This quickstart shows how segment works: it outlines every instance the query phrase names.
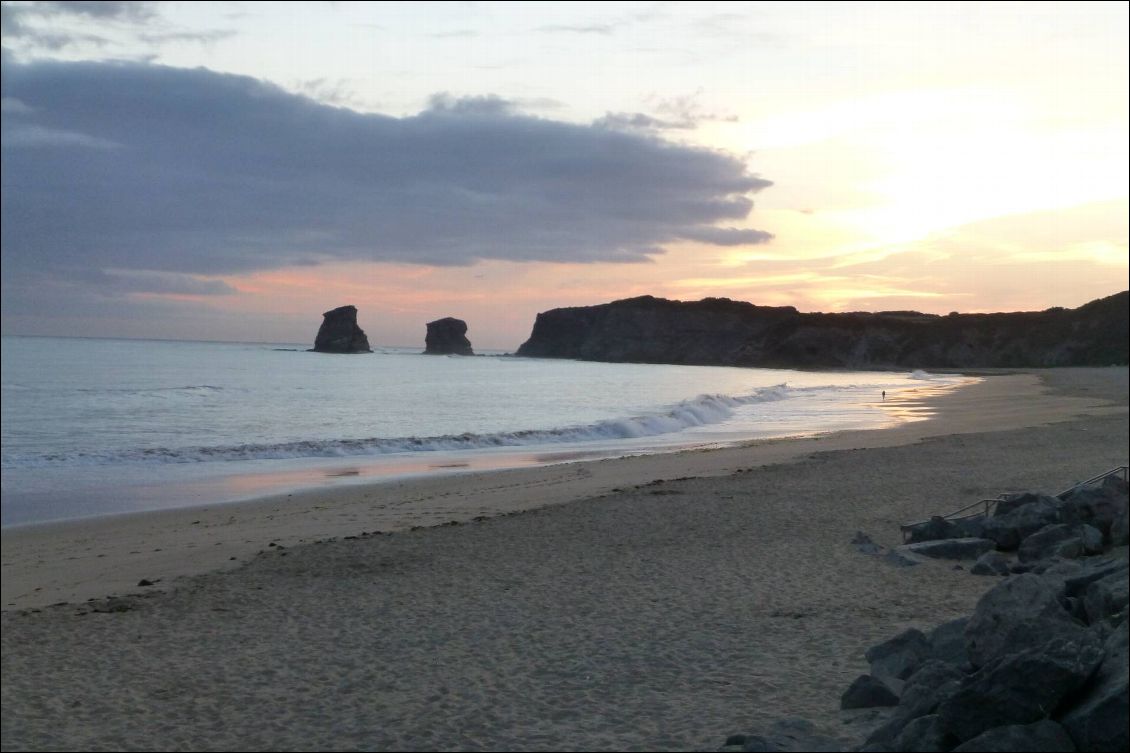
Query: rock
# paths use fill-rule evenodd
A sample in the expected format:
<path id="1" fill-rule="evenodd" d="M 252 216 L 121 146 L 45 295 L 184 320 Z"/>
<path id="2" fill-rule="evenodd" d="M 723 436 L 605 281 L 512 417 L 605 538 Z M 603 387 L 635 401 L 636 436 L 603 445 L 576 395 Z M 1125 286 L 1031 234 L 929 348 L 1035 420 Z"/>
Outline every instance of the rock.
<path id="1" fill-rule="evenodd" d="M 898 737 L 909 722 L 920 717 L 934 713 L 940 703 L 957 692 L 964 675 L 955 665 L 941 662 L 931 661 L 926 663 L 906 682 L 894 714 L 890 719 L 870 734 L 866 741 L 867 746 L 893 748 Z"/>
<path id="2" fill-rule="evenodd" d="M 1028 492 L 1003 494 L 993 509 L 992 517 L 1003 517 L 1022 507 L 1034 502 L 1044 502 L 1058 508 L 1061 502 L 1058 498 L 1047 494 Z"/>
<path id="3" fill-rule="evenodd" d="M 994 541 L 999 549 L 1010 551 L 1017 549 L 1021 541 L 1047 525 L 1060 522 L 1059 501 L 1046 495 L 1026 495 L 1036 497 L 1002 515 L 995 515 L 986 521 L 983 527 L 983 536 Z M 998 504 L 998 509 L 1003 502 Z"/>
<path id="4" fill-rule="evenodd" d="M 1029 751 L 1033 753 L 1074 753 L 1076 748 L 1071 738 L 1061 724 L 1045 719 L 1034 723 L 1025 725 L 1007 725 L 991 729 L 956 747 L 954 751 L 1002 752 L 1021 751 Z"/>
<path id="5" fill-rule="evenodd" d="M 1083 555 L 1084 546 L 1080 530 L 1075 526 L 1064 524 L 1052 524 L 1044 527 L 1023 539 L 1018 550 L 1018 559 L 1022 562 L 1031 562 L 1058 557 L 1065 559 L 1073 559 Z"/>
<path id="6" fill-rule="evenodd" d="M 973 667 L 980 667 L 1005 654 L 1018 652 L 1044 643 L 1054 637 L 1080 637 L 1087 629 L 1074 620 L 1063 607 L 1059 599 L 1061 581 L 1028 573 L 1005 578 L 981 597 L 965 630 L 966 648 Z"/>
<path id="7" fill-rule="evenodd" d="M 947 663 L 962 669 L 968 666 L 969 662 L 965 644 L 964 631 L 969 621 L 969 617 L 963 617 L 941 624 L 930 633 L 928 640 L 930 649 L 929 660 Z"/>
<path id="8" fill-rule="evenodd" d="M 322 323 L 317 334 L 313 350 L 317 352 L 336 353 L 372 353 L 365 332 L 357 325 L 357 308 L 351 305 L 346 305 L 324 313 Z"/>
<path id="9" fill-rule="evenodd" d="M 882 558 L 884 562 L 898 568 L 917 566 L 926 560 L 921 557 L 906 551 L 900 551 L 897 549 L 891 549 Z"/>
<path id="10" fill-rule="evenodd" d="M 1126 546 L 1130 541 L 1130 517 L 1128 517 L 1128 510 L 1124 508 L 1112 524 L 1110 535 L 1110 542 L 1112 546 Z"/>
<path id="11" fill-rule="evenodd" d="M 871 555 L 877 555 L 883 553 L 883 547 L 877 544 L 866 534 L 858 530 L 853 537 L 851 542 L 859 552 Z"/>
<path id="12" fill-rule="evenodd" d="M 1124 564 L 1123 568 L 1091 583 L 1086 588 L 1083 598 L 1083 602 L 1088 621 L 1092 625 L 1119 613 L 1127 608 L 1130 591 L 1130 573 Z"/>
<path id="13" fill-rule="evenodd" d="M 938 712 L 943 730 L 966 742 L 994 727 L 1035 722 L 1047 717 L 1063 699 L 1083 686 L 1103 660 L 1104 652 L 1098 640 L 1085 631 L 1077 638 L 1054 638 L 1039 647 L 1001 656 L 964 681 L 957 693 L 939 705 Z"/>
<path id="14" fill-rule="evenodd" d="M 1064 576 L 1063 591 L 1064 595 L 1072 597 L 1082 596 L 1090 584 L 1113 573 L 1125 571 L 1128 567 L 1127 560 L 1119 557 L 1104 557 L 1100 558 L 1088 558 L 1076 561 L 1081 565 L 1077 571 Z"/>
<path id="15" fill-rule="evenodd" d="M 971 538 L 961 538 L 919 542 L 912 544 L 907 544 L 897 547 L 897 551 L 939 559 L 959 560 L 974 559 L 995 548 L 995 542 L 989 539 Z"/>
<path id="16" fill-rule="evenodd" d="M 1106 543 L 1112 541 L 1112 529 L 1119 518 L 1124 517 L 1128 506 L 1128 484 L 1117 476 L 1109 476 L 1097 483 L 1078 486 L 1064 494 L 1061 509 L 1062 520 L 1067 523 L 1090 524 L 1100 531 Z"/>
<path id="17" fill-rule="evenodd" d="M 470 341 L 466 336 L 467 326 L 463 320 L 447 317 L 427 323 L 426 342 L 425 354 L 440 355 L 474 355 Z"/>
<path id="18" fill-rule="evenodd" d="M 939 516 L 933 516 L 929 520 L 911 527 L 907 530 L 908 536 L 907 543 L 911 544 L 928 541 L 941 540 L 953 538 L 959 538 L 963 537 L 956 525 Z"/>
<path id="19" fill-rule="evenodd" d="M 975 575 L 1006 575 L 1010 574 L 1010 559 L 1005 555 L 996 551 L 990 551 L 979 557 L 972 567 L 970 572 Z"/>
<path id="20" fill-rule="evenodd" d="M 894 706 L 898 704 L 899 698 L 895 691 L 880 679 L 866 674 L 858 677 L 841 697 L 841 709 L 868 708 L 882 706 Z"/>
<path id="21" fill-rule="evenodd" d="M 1105 658 L 1092 680 L 1075 703 L 1062 714 L 1060 719 L 1079 751 L 1130 751 L 1127 722 L 1130 711 L 1128 699 L 1128 626 L 1124 621 L 1107 639 L 1104 645 Z"/>
<path id="22" fill-rule="evenodd" d="M 824 752 L 841 751 L 847 746 L 845 741 L 819 734 L 811 722 L 798 718 L 784 718 L 774 722 L 766 729 L 749 734 L 732 735 L 727 739 L 725 749 L 760 753 L 764 751 L 807 751 Z"/>
<path id="23" fill-rule="evenodd" d="M 1104 547 L 1104 541 L 1103 534 L 1096 528 L 1088 524 L 1079 524 L 1078 530 L 1083 543 L 1083 547 L 1085 555 L 1093 555 L 1102 554 Z"/>
<path id="24" fill-rule="evenodd" d="M 870 665 L 872 675 L 879 678 L 891 678 L 904 681 L 926 660 L 930 652 L 929 642 L 921 631 L 911 628 L 890 639 L 867 650 L 864 656 Z"/>
<path id="25" fill-rule="evenodd" d="M 909 722 L 895 740 L 894 750 L 921 753 L 938 753 L 951 750 L 956 741 L 942 729 L 937 715 L 933 714 L 914 719 Z"/>

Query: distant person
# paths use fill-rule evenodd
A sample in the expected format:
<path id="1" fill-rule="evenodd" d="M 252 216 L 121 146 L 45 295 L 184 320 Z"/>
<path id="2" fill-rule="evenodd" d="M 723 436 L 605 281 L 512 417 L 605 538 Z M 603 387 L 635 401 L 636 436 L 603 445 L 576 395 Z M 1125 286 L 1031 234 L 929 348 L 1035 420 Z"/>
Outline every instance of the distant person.
<path id="1" fill-rule="evenodd" d="M 885 401 L 885 396 L 886 394 L 884 389 L 882 392 L 882 400 Z"/>

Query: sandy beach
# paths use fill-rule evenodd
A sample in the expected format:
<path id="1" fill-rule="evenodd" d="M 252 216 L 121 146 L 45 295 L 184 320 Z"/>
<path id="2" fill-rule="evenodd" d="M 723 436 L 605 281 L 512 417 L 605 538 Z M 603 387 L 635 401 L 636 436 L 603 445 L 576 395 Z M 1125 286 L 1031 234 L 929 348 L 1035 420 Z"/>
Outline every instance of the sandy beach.
<path id="1" fill-rule="evenodd" d="M 782 716 L 807 716 L 831 734 L 840 734 L 839 694 L 865 667 L 863 649 L 909 626 L 926 627 L 966 613 L 991 583 L 940 561 L 900 570 L 856 551 L 849 541 L 860 530 L 887 547 L 899 543 L 898 525 L 1011 490 L 1055 491 L 1127 460 L 1127 368 L 1116 367 L 988 375 L 976 383 L 944 394 L 924 389 L 886 405 L 892 412 L 931 417 L 892 429 L 755 443 L 740 447 L 411 480 L 295 494 L 244 503 L 3 531 L 3 748 L 7 749 L 546 749 L 710 749 L 727 735 Z"/>

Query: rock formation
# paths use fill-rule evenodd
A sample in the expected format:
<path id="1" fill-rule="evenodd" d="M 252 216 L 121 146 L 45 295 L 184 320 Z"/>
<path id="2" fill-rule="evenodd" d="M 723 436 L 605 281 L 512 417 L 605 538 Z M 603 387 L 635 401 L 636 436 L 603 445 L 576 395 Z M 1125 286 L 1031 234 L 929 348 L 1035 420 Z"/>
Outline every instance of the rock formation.
<path id="1" fill-rule="evenodd" d="M 1130 338 L 1130 292 L 1124 292 L 1071 309 L 1055 308 L 1040 312 L 932 315 L 909 311 L 834 314 L 801 313 L 792 307 L 766 307 L 717 297 L 685 303 L 647 296 L 594 306 L 556 309 L 538 314 L 530 338 L 517 350 L 519 356 L 569 358 L 600 361 L 772 367 L 910 368 L 1031 367 L 1127 364 Z"/>
<path id="2" fill-rule="evenodd" d="M 317 334 L 313 350 L 317 352 L 336 353 L 372 353 L 365 332 L 357 325 L 357 307 L 350 305 L 346 305 L 324 313 L 324 318 Z"/>
<path id="3" fill-rule="evenodd" d="M 982 597 L 971 615 L 937 626 L 927 635 L 913 627 L 865 652 L 870 672 L 857 678 L 841 697 L 841 709 L 894 707 L 891 713 L 870 718 L 883 721 L 863 741 L 819 736 L 811 722 L 789 718 L 746 734 L 730 735 L 721 750 L 997 751 L 1126 751 L 1130 745 L 1130 683 L 1128 679 L 1130 576 L 1124 552 L 1113 551 L 1100 556 L 1087 556 L 1086 538 L 1098 538 L 1093 550 L 1126 545 L 1119 524 L 1130 507 L 1130 487 L 1122 477 L 1110 476 L 1100 482 L 1079 485 L 1054 497 L 1030 493 L 1009 496 L 998 503 L 998 517 L 1017 530 L 1006 542 L 1022 554 L 1014 564 L 999 551 L 1000 566 L 984 573 L 1005 575 Z M 1017 516 L 1027 508 L 1036 508 L 1041 519 L 1050 500 L 1059 521 L 1029 533 L 1031 516 Z M 852 542 L 864 555 L 881 555 L 867 535 L 858 532 Z M 941 529 L 936 519 L 922 524 L 917 533 L 942 536 L 955 533 Z M 1079 533 L 1080 546 L 1063 549 L 1063 533 Z M 1023 557 L 1026 545 L 1037 559 Z M 781 734 L 782 722 L 794 734 Z"/>
<path id="4" fill-rule="evenodd" d="M 442 355 L 454 354 L 459 355 L 474 355 L 470 341 L 466 336 L 467 325 L 463 320 L 447 317 L 427 323 L 426 344 L 425 354 Z"/>

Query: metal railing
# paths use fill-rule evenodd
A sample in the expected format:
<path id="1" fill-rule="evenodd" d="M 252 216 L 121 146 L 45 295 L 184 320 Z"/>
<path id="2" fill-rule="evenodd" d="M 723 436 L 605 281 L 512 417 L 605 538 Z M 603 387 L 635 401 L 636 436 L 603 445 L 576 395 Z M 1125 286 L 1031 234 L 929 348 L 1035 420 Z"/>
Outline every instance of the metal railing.
<path id="1" fill-rule="evenodd" d="M 940 517 L 945 520 L 950 521 L 970 519 L 981 516 L 988 518 L 997 504 L 1005 498 L 1006 494 L 1002 494 L 993 499 L 983 499 Z M 1128 481 L 1128 465 L 1123 465 L 1111 469 L 1084 481 L 1078 482 L 1067 489 L 1055 495 L 1055 497 L 1062 500 L 1067 495 L 1079 487 L 1099 482 L 1110 476 L 1120 475 L 1123 481 Z M 918 526 L 928 523 L 930 519 L 902 524 L 900 528 L 904 542 L 912 530 Z M 984 508 L 975 512 L 967 512 L 974 509 L 974 508 Z"/>

